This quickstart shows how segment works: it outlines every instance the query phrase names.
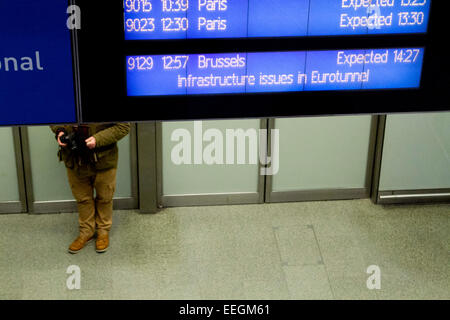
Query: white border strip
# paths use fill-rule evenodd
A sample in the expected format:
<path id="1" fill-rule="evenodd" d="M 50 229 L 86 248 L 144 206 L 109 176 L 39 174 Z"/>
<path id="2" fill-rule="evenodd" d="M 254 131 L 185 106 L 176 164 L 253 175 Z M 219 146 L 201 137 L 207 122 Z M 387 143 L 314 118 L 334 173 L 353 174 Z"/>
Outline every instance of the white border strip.
<path id="1" fill-rule="evenodd" d="M 446 197 L 450 196 L 450 193 L 433 193 L 429 194 L 412 194 L 394 195 L 388 195 L 380 196 L 380 199 L 390 199 L 409 198 L 430 197 Z"/>

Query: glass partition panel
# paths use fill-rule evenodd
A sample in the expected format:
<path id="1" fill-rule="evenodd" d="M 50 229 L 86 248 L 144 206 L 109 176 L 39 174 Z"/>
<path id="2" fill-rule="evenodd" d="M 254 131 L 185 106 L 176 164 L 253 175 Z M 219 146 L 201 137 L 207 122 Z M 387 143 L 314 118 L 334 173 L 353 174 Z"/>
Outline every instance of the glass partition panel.
<path id="1" fill-rule="evenodd" d="M 379 188 L 379 191 L 412 190 L 437 189 L 445 189 L 450 188 L 450 112 L 443 113 L 417 114 L 387 115 Z"/>
<path id="2" fill-rule="evenodd" d="M 5 127 L 0 129 L 0 198 L 0 202 L 11 201 L 19 201 L 19 188 L 18 183 L 14 144 L 12 128 Z"/>
<path id="3" fill-rule="evenodd" d="M 64 164 L 59 162 L 57 155 L 58 149 L 58 145 L 55 139 L 55 136 L 48 126 L 40 127 L 29 127 L 28 131 L 32 176 L 34 201 L 49 201 L 74 200 L 67 180 L 66 170 Z"/>
<path id="4" fill-rule="evenodd" d="M 162 122 L 162 155 L 163 195 L 184 195 L 222 193 L 245 193 L 258 191 L 259 160 L 258 155 L 258 148 L 260 120 L 229 120 L 194 122 Z M 239 151 L 237 139 L 227 135 L 227 131 L 231 133 L 239 133 L 250 134 L 246 137 L 245 158 L 242 164 L 238 164 Z M 249 136 L 256 137 L 256 148 L 249 147 L 251 140 Z M 234 141 L 233 157 L 226 146 Z M 249 160 L 256 155 L 256 164 Z M 183 142 L 185 147 L 182 151 Z"/>
<path id="5" fill-rule="evenodd" d="M 118 198 L 132 198 L 132 184 L 131 173 L 132 175 L 131 166 L 131 160 L 130 151 L 131 153 L 130 144 L 131 142 L 130 135 L 128 135 L 122 139 L 118 142 L 119 154 L 119 158 L 117 176 L 116 190 L 115 197 Z"/>
<path id="6" fill-rule="evenodd" d="M 63 163 L 59 161 L 57 156 L 58 146 L 53 133 L 48 126 L 40 127 L 29 127 L 28 131 L 32 174 L 34 201 L 50 201 L 73 200 L 73 198 L 67 179 L 66 169 Z M 131 197 L 131 180 L 130 157 L 130 142 L 129 135 L 119 142 L 119 163 L 117 177 L 117 184 L 115 197 Z"/>
<path id="7" fill-rule="evenodd" d="M 342 116 L 336 117 L 289 118 L 275 120 L 275 128 L 279 130 L 280 142 L 280 166 L 278 174 L 272 176 L 272 191 L 278 192 L 329 189 L 365 188 L 372 116 Z"/>

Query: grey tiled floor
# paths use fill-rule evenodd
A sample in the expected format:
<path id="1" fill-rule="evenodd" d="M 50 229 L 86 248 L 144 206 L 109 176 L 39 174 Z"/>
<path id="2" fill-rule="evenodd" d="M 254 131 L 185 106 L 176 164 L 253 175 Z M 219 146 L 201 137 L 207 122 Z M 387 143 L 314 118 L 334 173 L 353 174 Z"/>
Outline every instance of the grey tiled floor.
<path id="1" fill-rule="evenodd" d="M 103 254 L 96 254 L 93 241 L 77 255 L 67 254 L 67 247 L 77 235 L 77 214 L 15 215 L 0 215 L 0 299 L 450 299 L 450 205 L 376 206 L 368 200 L 340 201 L 232 206 L 177 208 L 166 209 L 155 215 L 146 215 L 131 211 L 115 211 L 110 250 Z M 71 264 L 81 267 L 81 290 L 68 290 L 66 270 Z M 381 290 L 369 290 L 365 284 L 369 276 L 366 272 L 369 265 L 378 265 L 381 271 Z"/>

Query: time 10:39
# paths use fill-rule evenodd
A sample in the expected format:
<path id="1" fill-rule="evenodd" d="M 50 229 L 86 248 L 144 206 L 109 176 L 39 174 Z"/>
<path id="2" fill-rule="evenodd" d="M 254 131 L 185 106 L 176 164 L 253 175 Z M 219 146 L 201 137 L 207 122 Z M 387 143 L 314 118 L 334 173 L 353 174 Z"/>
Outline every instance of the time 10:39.
<path id="1" fill-rule="evenodd" d="M 185 12 L 188 10 L 189 6 L 189 0 L 161 0 L 162 4 L 162 11 L 165 12 Z"/>

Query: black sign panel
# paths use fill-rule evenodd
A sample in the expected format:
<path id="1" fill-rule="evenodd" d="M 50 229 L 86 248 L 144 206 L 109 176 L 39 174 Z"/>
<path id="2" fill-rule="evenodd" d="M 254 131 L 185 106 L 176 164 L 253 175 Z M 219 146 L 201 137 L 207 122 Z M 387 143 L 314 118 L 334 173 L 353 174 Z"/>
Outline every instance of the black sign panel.
<path id="1" fill-rule="evenodd" d="M 78 40 L 82 103 L 81 117 L 83 122 L 137 121 L 270 117 L 441 111 L 450 110 L 450 68 L 445 46 L 446 34 L 444 1 L 428 0 L 379 0 L 375 1 L 321 0 L 113 0 L 106 2 L 78 0 L 82 15 L 82 28 L 78 32 Z"/>

